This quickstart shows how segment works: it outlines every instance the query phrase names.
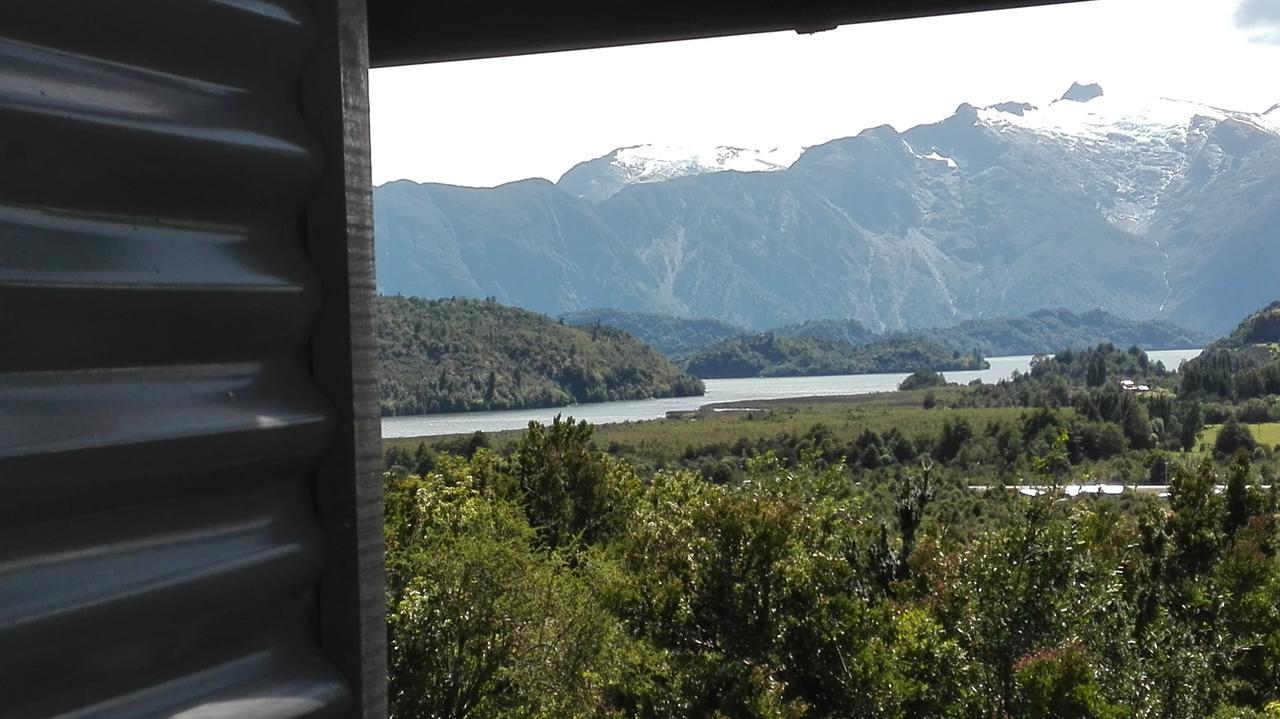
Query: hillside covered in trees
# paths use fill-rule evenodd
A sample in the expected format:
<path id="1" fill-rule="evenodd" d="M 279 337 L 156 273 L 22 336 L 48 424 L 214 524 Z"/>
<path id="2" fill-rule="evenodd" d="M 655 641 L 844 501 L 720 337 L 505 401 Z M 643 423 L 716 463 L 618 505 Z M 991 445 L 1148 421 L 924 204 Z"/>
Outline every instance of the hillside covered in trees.
<path id="1" fill-rule="evenodd" d="M 1182 373 L 1182 392 L 1189 394 L 1238 402 L 1259 401 L 1266 397 L 1280 394 L 1280 300 L 1249 316 L 1228 336 L 1210 345 L 1202 355 L 1187 363 Z M 1280 405 L 1271 412 L 1280 416 Z"/>
<path id="2" fill-rule="evenodd" d="M 603 324 L 625 331 L 669 357 L 677 358 L 689 355 L 718 342 L 746 333 L 742 328 L 713 319 L 698 318 L 690 319 L 661 314 L 607 309 L 575 311 L 562 316 L 568 324 L 581 325 Z"/>
<path id="3" fill-rule="evenodd" d="M 864 346 L 856 346 L 847 342 L 801 337 L 788 337 L 770 332 L 730 339 L 712 346 L 690 357 L 684 365 L 690 373 L 702 378 L 809 376 L 877 373 L 909 373 L 918 370 L 948 371 L 981 369 L 987 366 L 981 357 L 947 350 L 937 344 L 914 338 L 902 338 L 878 341 Z"/>
<path id="4" fill-rule="evenodd" d="M 1106 343 L 1126 347 L 1135 345 L 1147 350 L 1202 348 L 1211 338 L 1207 333 L 1187 329 L 1168 322 L 1127 319 L 1100 310 L 1078 313 L 1063 309 L 1037 311 L 1022 317 L 969 320 L 952 327 L 924 330 L 914 333 L 954 349 L 976 349 L 989 356 L 1029 355 L 1061 351 L 1065 349 L 1085 349 Z"/>
<path id="5" fill-rule="evenodd" d="M 1078 313 L 1063 309 L 1037 310 L 1026 316 L 962 321 L 958 325 L 900 332 L 879 333 L 852 319 L 820 319 L 775 327 L 772 334 L 793 338 L 809 338 L 863 345 L 886 339 L 923 339 L 940 344 L 948 350 L 994 356 L 1047 354 L 1065 349 L 1084 349 L 1105 343 L 1126 347 L 1137 345 L 1146 350 L 1186 349 L 1206 346 L 1212 338 L 1205 333 L 1184 328 L 1168 322 L 1126 319 L 1101 310 Z M 577 325 L 604 324 L 626 331 L 673 359 L 686 359 L 701 350 L 728 339 L 750 333 L 733 325 L 710 319 L 690 319 L 661 314 L 604 309 L 571 312 L 563 316 L 567 323 Z"/>
<path id="6" fill-rule="evenodd" d="M 795 324 L 785 325 L 774 329 L 775 334 L 790 337 L 805 337 L 833 341 L 844 341 L 855 345 L 868 344 L 881 336 L 856 320 L 817 319 Z"/>
<path id="7" fill-rule="evenodd" d="M 949 349 L 964 352 L 977 351 L 986 356 L 1002 356 L 1044 354 L 1067 349 L 1084 349 L 1105 343 L 1126 347 L 1136 345 L 1148 350 L 1197 348 L 1205 345 L 1211 338 L 1204 333 L 1183 328 L 1168 322 L 1125 319 L 1101 310 L 1077 313 L 1065 309 L 1037 310 L 1024 317 L 996 318 L 964 321 L 955 326 L 913 330 L 907 333 L 893 333 L 886 337 L 916 337 L 938 343 Z M 878 336 L 855 320 L 819 320 L 777 328 L 774 332 L 787 336 L 849 341 L 858 344 L 874 341 Z"/>
<path id="8" fill-rule="evenodd" d="M 604 326 L 582 328 L 565 326 L 536 313 L 481 300 L 448 299 L 431 301 L 412 298 L 382 297 L 378 302 L 377 333 L 380 403 L 384 415 L 550 407 L 576 403 L 701 395 L 704 391 L 701 381 L 680 371 L 670 360 L 622 331 Z"/>

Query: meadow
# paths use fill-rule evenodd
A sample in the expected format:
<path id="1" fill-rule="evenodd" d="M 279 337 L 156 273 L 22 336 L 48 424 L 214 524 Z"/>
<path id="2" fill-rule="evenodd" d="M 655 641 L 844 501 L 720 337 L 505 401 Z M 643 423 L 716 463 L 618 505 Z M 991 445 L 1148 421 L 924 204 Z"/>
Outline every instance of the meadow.
<path id="1" fill-rule="evenodd" d="M 713 405 L 679 418 L 606 425 L 595 428 L 595 440 L 599 446 L 658 463 L 677 457 L 687 448 L 761 441 L 787 434 L 794 436 L 804 435 L 819 425 L 828 430 L 837 442 L 850 442 L 868 430 L 883 434 L 895 428 L 910 439 L 937 435 L 947 421 L 963 416 L 974 427 L 984 428 L 990 424 L 1013 425 L 1029 411 L 1024 408 L 951 409 L 944 406 L 948 397 L 963 391 L 958 386 L 932 391 L 940 405 L 936 409 L 923 409 L 924 398 L 929 391 L 894 392 L 855 396 L 801 398 Z"/>
<path id="2" fill-rule="evenodd" d="M 1251 424 L 1246 425 L 1260 445 L 1267 447 L 1273 447 L 1280 446 L 1280 422 L 1269 422 L 1271 423 Z M 1205 428 L 1200 438 L 1200 444 L 1205 446 L 1212 447 L 1216 441 L 1220 425 L 1213 425 Z"/>
<path id="3" fill-rule="evenodd" d="M 819 424 L 831 431 L 836 439 L 846 441 L 854 439 L 868 429 L 882 434 L 894 428 L 911 438 L 937 434 L 946 421 L 961 416 L 977 428 L 992 424 L 1013 424 L 1030 410 L 1021 407 L 1003 408 L 954 409 L 946 407 L 949 400 L 961 396 L 963 387 L 951 386 L 932 390 L 903 391 L 852 396 L 834 396 L 751 401 L 710 405 L 672 418 L 594 426 L 594 441 L 600 448 L 625 449 L 627 454 L 654 461 L 676 457 L 688 447 L 761 440 L 784 434 L 803 435 Z M 411 452 L 423 441 L 429 446 L 462 442 L 468 435 L 384 439 L 384 450 L 394 447 Z M 500 450 L 510 447 L 526 430 L 521 429 L 487 434 L 486 438 L 493 448 Z M 923 409 L 927 395 L 932 395 L 939 406 L 930 410 Z"/>

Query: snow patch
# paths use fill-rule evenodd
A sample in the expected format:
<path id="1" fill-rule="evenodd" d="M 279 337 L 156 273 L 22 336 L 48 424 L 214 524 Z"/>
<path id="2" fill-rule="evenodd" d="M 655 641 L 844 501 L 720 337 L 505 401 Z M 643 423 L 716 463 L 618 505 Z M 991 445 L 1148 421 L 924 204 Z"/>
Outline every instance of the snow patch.
<path id="1" fill-rule="evenodd" d="M 957 169 L 958 167 L 957 163 L 951 158 L 939 155 L 936 150 L 928 154 L 921 156 L 925 159 L 944 162 L 946 164 L 952 169 Z"/>
<path id="2" fill-rule="evenodd" d="M 787 169 L 798 159 L 803 149 L 784 147 L 763 150 L 725 146 L 701 148 L 646 144 L 623 148 L 612 153 L 610 164 L 616 171 L 618 181 L 624 184 L 638 184 L 663 181 L 680 177 L 724 171 L 757 172 Z"/>
<path id="3" fill-rule="evenodd" d="M 1280 134 L 1280 102 L 1261 114 L 1260 119 L 1267 129 Z"/>
<path id="4" fill-rule="evenodd" d="M 950 169 L 957 169 L 958 165 L 952 158 L 939 155 L 935 147 L 927 154 L 920 154 L 907 142 L 903 139 L 903 143 L 909 153 L 916 158 L 923 159 L 945 163 Z"/>

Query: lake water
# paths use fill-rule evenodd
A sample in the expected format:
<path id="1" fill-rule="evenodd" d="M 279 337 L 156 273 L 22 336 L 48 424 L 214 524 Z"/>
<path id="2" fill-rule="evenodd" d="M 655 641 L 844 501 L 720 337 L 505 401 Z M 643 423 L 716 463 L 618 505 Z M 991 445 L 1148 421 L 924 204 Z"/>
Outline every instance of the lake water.
<path id="1" fill-rule="evenodd" d="M 895 390 L 907 374 L 872 374 L 811 377 L 725 379 L 705 380 L 706 395 L 697 397 L 659 399 L 583 404 L 555 408 L 390 417 L 382 419 L 382 436 L 388 438 L 449 435 L 478 431 L 491 432 L 525 428 L 531 420 L 548 423 L 558 414 L 586 420 L 594 425 L 661 418 L 671 411 L 688 411 L 713 403 L 819 396 L 868 394 Z M 1009 378 L 1014 371 L 1027 372 L 1032 356 L 987 358 L 991 366 L 988 370 L 944 373 L 948 381 L 966 384 L 975 379 L 990 383 Z M 1184 360 L 1197 356 L 1202 350 L 1149 351 L 1150 358 L 1174 369 Z"/>

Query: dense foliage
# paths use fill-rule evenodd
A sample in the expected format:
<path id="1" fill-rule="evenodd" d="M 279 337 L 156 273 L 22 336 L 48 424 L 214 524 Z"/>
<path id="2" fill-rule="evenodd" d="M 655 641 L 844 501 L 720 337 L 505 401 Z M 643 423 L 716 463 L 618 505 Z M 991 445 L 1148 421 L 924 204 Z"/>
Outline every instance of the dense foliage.
<path id="1" fill-rule="evenodd" d="M 809 338 L 863 345 L 886 339 L 922 339 L 937 343 L 952 351 L 989 356 L 1030 355 L 1058 351 L 1065 348 L 1082 349 L 1104 343 L 1126 346 L 1137 345 L 1147 349 L 1180 349 L 1205 346 L 1210 339 L 1203 334 L 1164 322 L 1125 319 L 1100 310 L 1077 314 L 1066 309 L 1036 311 L 1025 317 L 969 320 L 954 326 L 881 334 L 854 320 L 815 320 L 777 327 L 771 331 L 776 335 L 792 338 Z M 748 333 L 731 325 L 711 319 L 687 319 L 659 314 L 600 309 L 575 312 L 564 315 L 566 322 L 576 325 L 604 324 L 626 331 L 670 357 L 683 358 L 719 342 Z"/>
<path id="2" fill-rule="evenodd" d="M 1036 311 L 1025 317 L 969 320 L 952 327 L 921 331 L 917 334 L 951 348 L 966 350 L 975 348 L 988 356 L 1031 355 L 1070 349 L 1080 350 L 1102 344 L 1125 346 L 1136 345 L 1148 350 L 1197 348 L 1205 345 L 1210 338 L 1204 334 L 1161 321 L 1127 319 L 1099 310 L 1077 314 L 1065 309 Z"/>
<path id="3" fill-rule="evenodd" d="M 625 331 L 671 358 L 681 358 L 718 342 L 745 333 L 742 329 L 733 325 L 713 319 L 690 319 L 661 314 L 605 309 L 597 309 L 567 313 L 563 317 L 568 324 L 579 326 L 586 325 L 603 324 Z"/>
<path id="4" fill-rule="evenodd" d="M 856 320 L 845 320 L 825 319 L 823 320 L 812 320 L 796 324 L 782 326 L 774 329 L 775 334 L 787 337 L 803 337 L 834 341 L 846 342 L 856 345 L 868 344 L 881 336 Z"/>
<path id="5" fill-rule="evenodd" d="M 718 484 L 686 470 L 644 472 L 593 447 L 588 426 L 558 421 L 549 428 L 534 427 L 504 456 L 480 447 L 469 457 L 444 453 L 423 476 L 396 467 L 386 476 L 391 713 L 392 717 L 945 717 L 1182 718 L 1271 716 L 1280 690 L 1280 567 L 1275 494 L 1262 490 L 1248 456 L 1239 454 L 1223 469 L 1210 462 L 1174 462 L 1167 501 L 1063 500 L 1053 493 L 1030 499 L 1006 492 L 969 493 L 916 456 L 894 474 L 822 461 L 813 452 L 792 464 L 768 452 L 747 459 L 741 478 Z M 1040 482 L 1055 483 L 1072 475 L 1053 456 L 1066 452 L 1064 433 L 1033 464 Z M 962 501 L 989 519 L 977 527 L 947 504 Z"/>
<path id="6" fill-rule="evenodd" d="M 1182 372 L 1181 389 L 1186 394 L 1242 403 L 1280 394 L 1280 302 L 1276 302 L 1246 318 L 1229 336 L 1213 344 L 1199 357 L 1189 362 Z M 1280 406 L 1264 412 L 1274 419 L 1280 419 Z"/>
<path id="7" fill-rule="evenodd" d="M 945 386 L 947 383 L 945 377 L 940 373 L 929 370 L 917 370 L 910 375 L 900 383 L 898 389 L 902 391 L 908 391 Z"/>
<path id="8" fill-rule="evenodd" d="M 1276 301 L 1249 316 L 1227 337 L 1222 340 L 1221 345 L 1238 348 L 1254 345 L 1274 345 L 1280 343 L 1280 301 Z"/>
<path id="9" fill-rule="evenodd" d="M 801 376 L 911 372 L 922 369 L 940 371 L 981 369 L 987 366 L 982 357 L 946 350 L 938 345 L 921 340 L 904 338 L 880 341 L 860 347 L 844 342 L 782 336 L 774 332 L 737 337 L 714 345 L 690 357 L 684 365 L 690 373 L 703 378 L 738 377 Z"/>
<path id="10" fill-rule="evenodd" d="M 383 414 L 406 414 L 560 406 L 572 403 L 698 395 L 704 391 L 701 381 L 683 373 L 663 356 L 623 332 L 603 326 L 580 328 L 561 325 L 543 316 L 490 301 L 451 299 L 429 301 L 411 298 L 380 297 L 377 316 L 377 347 L 380 373 L 379 388 Z"/>

